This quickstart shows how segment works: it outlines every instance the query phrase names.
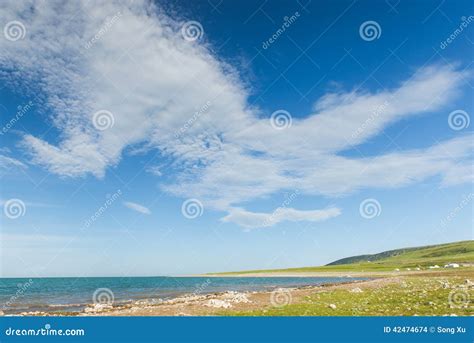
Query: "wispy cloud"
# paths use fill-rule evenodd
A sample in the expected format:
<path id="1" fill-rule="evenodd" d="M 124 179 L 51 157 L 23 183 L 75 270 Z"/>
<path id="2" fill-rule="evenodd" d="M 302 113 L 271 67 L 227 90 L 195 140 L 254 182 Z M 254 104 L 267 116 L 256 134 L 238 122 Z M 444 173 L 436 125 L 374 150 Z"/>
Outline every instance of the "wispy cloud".
<path id="1" fill-rule="evenodd" d="M 284 221 L 291 221 L 295 222 L 300 221 L 309 221 L 314 222 L 323 221 L 340 215 L 342 210 L 334 207 L 322 210 L 310 210 L 304 211 L 291 208 L 279 208 L 271 213 L 260 213 L 252 212 L 239 208 L 231 209 L 228 215 L 220 219 L 224 222 L 232 222 L 249 229 L 254 228 L 270 227 Z"/>
<path id="2" fill-rule="evenodd" d="M 213 55 L 205 45 L 184 39 L 180 34 L 181 22 L 174 21 L 148 2 L 120 3 L 103 1 L 99 3 L 7 1 L 0 13 L 1 22 L 20 17 L 28 23 L 28 35 L 14 44 L 0 39 L 0 66 L 20 71 L 7 77 L 9 84 L 18 84 L 20 78 L 25 89 L 40 85 L 45 104 L 52 110 L 52 121 L 61 134 L 59 144 L 29 135 L 24 136 L 23 145 L 32 157 L 32 161 L 58 175 L 74 177 L 90 174 L 103 178 L 108 168 L 119 163 L 127 147 L 143 144 L 149 149 L 155 149 L 173 160 L 175 181 L 162 187 L 170 193 L 185 198 L 198 198 L 208 207 L 227 212 L 226 221 L 252 226 L 256 217 L 262 217 L 262 213 L 253 213 L 241 208 L 244 202 L 291 189 L 300 189 L 303 194 L 331 196 L 347 194 L 366 187 L 390 188 L 403 186 L 438 175 L 445 186 L 457 180 L 468 182 L 473 178 L 467 166 L 472 162 L 472 134 L 422 148 L 361 158 L 342 157 L 341 153 L 368 141 L 399 120 L 443 109 L 460 93 L 463 79 L 470 75 L 454 66 L 436 65 L 420 68 L 393 88 L 370 92 L 363 89 L 327 94 L 316 101 L 311 114 L 294 116 L 291 127 L 276 131 L 267 118 L 271 115 L 248 105 L 249 92 L 236 71 Z M 83 47 L 105 23 L 107 17 L 120 13 L 109 30 L 88 48 Z M 104 109 L 113 115 L 105 131 L 94 125 L 94 114 Z M 278 222 L 285 220 L 311 220 L 312 216 L 301 215 L 303 211 L 288 209 Z M 210 104 L 200 116 L 194 114 L 206 104 Z M 62 22 L 56 18 L 73 17 L 74 21 Z M 451 154 L 439 153 L 447 149 Z"/>
<path id="3" fill-rule="evenodd" d="M 147 168 L 146 171 L 156 176 L 161 176 L 163 175 L 162 170 L 161 172 L 162 167 L 158 166 L 151 166 Z"/>
<path id="4" fill-rule="evenodd" d="M 128 208 L 142 214 L 150 215 L 151 213 L 151 211 L 146 207 L 137 203 L 131 202 L 125 202 L 122 204 Z"/>
<path id="5" fill-rule="evenodd" d="M 7 156 L 0 154 L 0 169 L 7 170 L 11 169 L 20 168 L 26 169 L 27 167 L 25 164 L 17 159 Z"/>
<path id="6" fill-rule="evenodd" d="M 24 205 L 28 207 L 45 208 L 57 208 L 61 207 L 61 205 L 49 203 L 37 202 L 24 201 L 21 199 L 20 199 Z M 1 199 L 0 197 L 0 206 L 4 206 L 7 202 L 7 201 L 11 199 Z"/>

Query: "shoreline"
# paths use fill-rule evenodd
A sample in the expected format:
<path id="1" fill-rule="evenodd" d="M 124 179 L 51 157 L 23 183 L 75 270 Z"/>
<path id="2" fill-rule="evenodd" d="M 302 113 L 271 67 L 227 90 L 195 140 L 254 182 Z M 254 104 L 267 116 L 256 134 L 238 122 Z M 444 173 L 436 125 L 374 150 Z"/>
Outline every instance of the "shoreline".
<path id="1" fill-rule="evenodd" d="M 244 310 L 258 306 L 263 301 L 263 303 L 272 302 L 272 294 L 279 293 L 286 294 L 290 292 L 297 295 L 309 293 L 323 289 L 328 289 L 336 287 L 346 287 L 369 281 L 375 280 L 358 280 L 336 283 L 326 283 L 318 285 L 307 285 L 291 287 L 276 287 L 272 290 L 246 291 L 233 291 L 215 292 L 204 294 L 185 294 L 181 296 L 164 301 L 159 304 L 145 304 L 140 302 L 136 302 L 131 306 L 103 311 L 84 313 L 79 315 L 82 316 L 157 316 L 210 316 L 221 315 L 220 311 L 239 310 Z"/>
<path id="2" fill-rule="evenodd" d="M 273 290 L 237 291 L 228 291 L 204 293 L 187 293 L 167 299 L 155 298 L 148 298 L 137 300 L 126 301 L 111 305 L 107 304 L 85 304 L 85 308 L 80 311 L 26 311 L 16 314 L 8 314 L 4 316 L 126 316 L 135 315 L 140 316 L 144 315 L 165 316 L 178 316 L 189 315 L 179 311 L 174 314 L 168 314 L 169 310 L 182 310 L 183 306 L 191 306 L 206 307 L 210 310 L 215 309 L 228 309 L 233 307 L 232 304 L 249 304 L 253 302 L 248 299 L 254 297 L 269 296 L 276 291 L 287 292 L 310 292 L 319 290 L 325 288 L 344 286 L 377 280 L 373 278 L 369 280 L 353 280 L 341 282 L 334 282 L 324 283 L 317 285 L 305 285 L 290 287 L 279 287 L 275 286 Z M 150 312 L 149 310 L 155 314 L 142 314 L 142 312 Z M 166 311 L 163 315 L 162 310 Z"/>
<path id="3" fill-rule="evenodd" d="M 167 299 L 150 298 L 114 304 L 89 304 L 80 311 L 42 312 L 38 311 L 22 312 L 18 316 L 232 316 L 236 315 L 265 316 L 283 315 L 290 316 L 301 316 L 376 315 L 380 316 L 433 315 L 474 315 L 474 270 L 469 268 L 464 270 L 450 270 L 406 272 L 374 273 L 358 273 L 344 272 L 331 274 L 307 273 L 297 276 L 302 277 L 322 276 L 329 277 L 365 277 L 369 280 L 348 280 L 340 282 L 331 282 L 315 285 L 303 285 L 288 287 L 275 287 L 271 289 L 242 291 L 203 292 L 187 293 Z M 461 304 L 452 303 L 453 294 L 463 295 Z M 260 273 L 257 277 L 274 277 L 274 274 Z M 278 277 L 289 277 L 293 274 L 281 273 Z M 242 277 L 234 274 L 228 277 Z M 251 274 L 246 277 L 256 277 Z"/>

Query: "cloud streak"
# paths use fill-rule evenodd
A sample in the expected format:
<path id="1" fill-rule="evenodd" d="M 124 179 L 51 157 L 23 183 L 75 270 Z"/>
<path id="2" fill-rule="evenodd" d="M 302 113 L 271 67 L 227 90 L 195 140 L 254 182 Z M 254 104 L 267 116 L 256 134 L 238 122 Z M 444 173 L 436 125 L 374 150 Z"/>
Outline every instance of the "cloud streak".
<path id="1" fill-rule="evenodd" d="M 125 206 L 130 209 L 140 213 L 142 214 L 149 215 L 151 214 L 151 211 L 146 207 L 137 203 L 131 202 L 123 202 L 124 206 Z"/>
<path id="2" fill-rule="evenodd" d="M 280 207 L 271 213 L 261 213 L 251 212 L 238 207 L 230 210 L 228 215 L 227 215 L 220 220 L 223 222 L 232 222 L 248 229 L 267 227 L 270 227 L 284 221 L 290 221 L 294 222 L 303 221 L 317 222 L 322 221 L 339 216 L 342 211 L 338 208 L 334 207 L 322 210 L 312 210 L 306 211 L 289 208 Z"/>

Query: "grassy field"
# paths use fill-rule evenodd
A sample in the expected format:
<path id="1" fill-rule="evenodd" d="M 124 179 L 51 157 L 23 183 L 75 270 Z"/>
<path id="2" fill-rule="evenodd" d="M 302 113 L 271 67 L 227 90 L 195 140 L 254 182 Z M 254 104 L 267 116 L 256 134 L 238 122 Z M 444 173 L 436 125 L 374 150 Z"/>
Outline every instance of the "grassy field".
<path id="1" fill-rule="evenodd" d="M 277 295 L 285 301 L 282 307 L 268 302 L 262 307 L 243 310 L 228 310 L 220 312 L 221 315 L 240 316 L 384 316 L 443 315 L 474 316 L 474 241 L 463 241 L 433 246 L 401 249 L 383 252 L 378 254 L 355 256 L 342 259 L 325 266 L 222 273 L 218 275 L 241 275 L 250 274 L 259 275 L 313 273 L 321 274 L 335 272 L 359 273 L 378 277 L 373 281 L 343 286 L 323 287 L 303 293 L 293 290 L 285 290 L 283 294 Z M 443 268 L 447 263 L 457 263 L 462 266 L 458 268 Z M 435 265 L 440 265 L 438 269 L 429 269 Z"/>
<path id="2" fill-rule="evenodd" d="M 362 287 L 331 290 L 322 289 L 295 301 L 291 300 L 291 293 L 287 294 L 288 304 L 284 306 L 275 306 L 269 305 L 264 308 L 248 311 L 223 311 L 221 315 L 242 316 L 404 316 L 423 315 L 427 316 L 436 315 L 442 316 L 447 315 L 465 316 L 474 315 L 474 289 L 465 276 L 472 277 L 474 273 L 472 269 L 466 275 L 433 277 L 402 277 L 393 282 L 375 287 L 366 288 Z"/>
<path id="3" fill-rule="evenodd" d="M 322 266 L 281 269 L 263 270 L 255 270 L 234 272 L 216 273 L 213 275 L 229 275 L 246 274 L 269 273 L 287 273 L 320 272 L 379 272 L 394 271 L 396 268 L 402 270 L 419 268 L 424 269 L 436 264 L 442 267 L 446 264 L 451 263 L 470 264 L 474 264 L 474 240 L 432 246 L 397 250 L 377 254 L 380 256 L 393 254 L 387 257 L 377 258 L 371 261 L 342 264 L 337 264 Z M 344 259 L 346 260 L 357 260 L 358 256 Z M 370 258 L 371 255 L 364 255 L 364 257 Z"/>

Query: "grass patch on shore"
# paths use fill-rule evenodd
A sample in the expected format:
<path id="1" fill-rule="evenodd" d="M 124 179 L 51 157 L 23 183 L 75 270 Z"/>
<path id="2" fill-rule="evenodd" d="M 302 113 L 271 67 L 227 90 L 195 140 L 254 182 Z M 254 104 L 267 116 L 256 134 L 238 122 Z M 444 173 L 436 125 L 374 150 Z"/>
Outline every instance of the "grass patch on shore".
<path id="1" fill-rule="evenodd" d="M 465 316 L 474 314 L 474 290 L 465 277 L 455 276 L 457 277 L 408 277 L 402 278 L 397 282 L 384 285 L 380 287 L 352 291 L 357 288 L 356 284 L 352 289 L 321 290 L 301 300 L 297 303 L 291 303 L 282 307 L 269 306 L 263 309 L 241 312 L 226 311 L 223 315 L 240 316 L 411 316 L 452 315 Z"/>

